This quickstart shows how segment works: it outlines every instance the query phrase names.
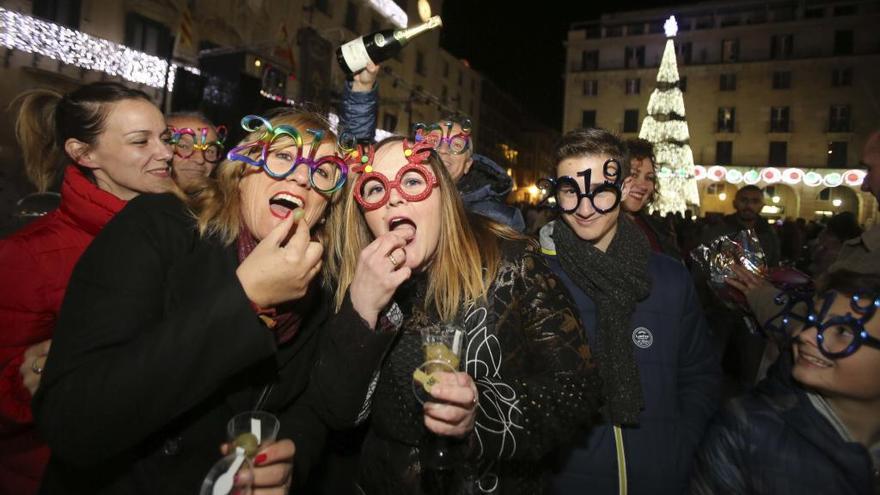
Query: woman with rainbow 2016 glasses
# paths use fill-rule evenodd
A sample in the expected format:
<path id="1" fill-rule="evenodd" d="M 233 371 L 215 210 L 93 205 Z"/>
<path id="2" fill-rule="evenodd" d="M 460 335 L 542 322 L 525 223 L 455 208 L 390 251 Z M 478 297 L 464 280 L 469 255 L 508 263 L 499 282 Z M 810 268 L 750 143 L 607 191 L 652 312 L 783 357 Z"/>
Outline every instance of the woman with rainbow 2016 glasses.
<path id="1" fill-rule="evenodd" d="M 93 242 L 80 261 L 68 287 L 54 341 L 34 404 L 38 427 L 54 452 L 42 486 L 45 493 L 133 493 L 196 494 L 204 477 L 219 458 L 228 420 L 240 412 L 259 409 L 274 413 L 281 421 L 280 440 L 256 453 L 252 481 L 257 495 L 285 493 L 291 483 L 302 483 L 322 440 L 323 428 L 301 403 L 318 343 L 317 329 L 326 315 L 326 300 L 320 293 L 323 222 L 347 176 L 347 165 L 337 153 L 337 140 L 322 117 L 290 109 L 268 118 L 248 116 L 241 123 L 250 134 L 218 166 L 215 181 L 184 199 L 171 194 L 142 196 L 130 202 Z"/>
<path id="2" fill-rule="evenodd" d="M 340 204 L 330 213 L 328 271 L 334 276 L 336 314 L 322 329 L 325 344 L 312 378 L 323 417 L 334 428 L 345 428 L 370 420 L 361 453 L 357 482 L 366 494 L 469 493 L 540 493 L 547 466 L 541 461 L 583 423 L 588 423 L 598 409 L 600 392 L 589 348 L 574 309 L 559 280 L 551 273 L 535 245 L 507 227 L 480 216 L 466 213 L 449 172 L 431 145 L 423 136 L 411 145 L 407 139 L 391 138 L 360 152 L 361 161 L 353 169 Z M 413 391 L 413 372 L 423 360 L 420 331 L 448 323 L 461 329 L 459 340 L 461 372 L 430 372 L 435 382 L 422 406 Z M 421 441 L 433 435 L 445 437 L 459 463 L 445 472 L 436 471 L 420 456 L 430 454 Z"/>

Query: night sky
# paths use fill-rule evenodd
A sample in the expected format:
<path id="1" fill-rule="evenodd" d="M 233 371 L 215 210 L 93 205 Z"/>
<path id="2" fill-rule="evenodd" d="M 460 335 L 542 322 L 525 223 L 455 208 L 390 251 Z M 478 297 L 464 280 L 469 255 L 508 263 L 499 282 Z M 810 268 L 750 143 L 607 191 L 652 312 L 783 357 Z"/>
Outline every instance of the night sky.
<path id="1" fill-rule="evenodd" d="M 610 2 L 547 0 L 534 3 L 547 8 L 530 7 L 524 2 L 503 2 L 496 0 L 445 0 L 442 15 L 444 23 L 441 33 L 441 45 L 451 53 L 470 62 L 472 67 L 491 79 L 500 87 L 519 99 L 533 116 L 550 127 L 560 129 L 562 116 L 565 52 L 563 44 L 570 23 L 600 18 L 601 13 L 695 3 L 687 0 L 673 2 L 658 0 L 619 0 L 609 7 Z"/>

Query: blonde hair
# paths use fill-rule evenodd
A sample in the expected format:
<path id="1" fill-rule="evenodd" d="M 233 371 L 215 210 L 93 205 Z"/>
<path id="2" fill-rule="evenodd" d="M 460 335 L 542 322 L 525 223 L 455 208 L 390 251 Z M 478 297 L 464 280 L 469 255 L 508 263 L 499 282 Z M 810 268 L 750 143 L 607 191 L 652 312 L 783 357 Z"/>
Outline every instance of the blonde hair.
<path id="1" fill-rule="evenodd" d="M 264 173 L 261 169 L 238 160 L 231 160 L 227 157 L 217 165 L 214 179 L 206 179 L 198 189 L 191 191 L 184 199 L 196 219 L 199 233 L 203 237 L 214 236 L 226 245 L 232 244 L 238 237 L 242 228 L 240 186 L 241 180 L 249 173 Z M 308 129 L 324 131 L 324 139 L 335 145 L 337 138 L 325 118 L 316 113 L 295 109 L 283 109 L 267 117 L 272 126 L 287 125 L 294 127 L 303 137 L 304 147 L 310 144 Z M 261 128 L 249 133 L 240 141 L 239 145 L 257 141 L 263 136 L 265 129 Z M 291 140 L 285 136 L 274 142 L 270 150 L 291 146 Z M 260 153 L 260 148 L 255 147 L 245 153 L 256 160 Z M 340 192 L 336 192 L 328 199 L 328 207 L 337 201 Z"/>
<path id="2" fill-rule="evenodd" d="M 439 188 L 434 192 L 440 194 L 440 233 L 435 257 L 428 269 L 428 283 L 424 308 L 432 306 L 443 320 L 453 320 L 462 305 L 484 299 L 496 275 L 501 258 L 499 237 L 509 239 L 526 239 L 511 229 L 480 216 L 467 213 L 451 177 L 437 154 L 432 151 L 426 163 L 439 181 Z M 350 172 L 343 194 L 342 204 L 332 210 L 327 224 L 328 238 L 327 259 L 324 266 L 325 280 L 335 280 L 335 305 L 338 312 L 353 280 L 360 253 L 374 238 L 366 223 L 363 213 L 354 197 L 353 190 L 359 174 Z M 376 149 L 403 141 L 401 137 L 391 137 L 376 145 Z"/>

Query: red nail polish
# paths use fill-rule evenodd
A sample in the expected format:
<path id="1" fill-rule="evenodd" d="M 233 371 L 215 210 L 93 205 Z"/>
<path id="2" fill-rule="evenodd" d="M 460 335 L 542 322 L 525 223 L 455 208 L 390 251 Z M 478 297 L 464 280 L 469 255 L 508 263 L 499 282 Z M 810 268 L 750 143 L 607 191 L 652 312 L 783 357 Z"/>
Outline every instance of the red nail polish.
<path id="1" fill-rule="evenodd" d="M 257 456 L 254 461 L 254 465 L 260 465 L 264 462 L 265 462 L 267 458 L 267 454 L 264 453 Z"/>

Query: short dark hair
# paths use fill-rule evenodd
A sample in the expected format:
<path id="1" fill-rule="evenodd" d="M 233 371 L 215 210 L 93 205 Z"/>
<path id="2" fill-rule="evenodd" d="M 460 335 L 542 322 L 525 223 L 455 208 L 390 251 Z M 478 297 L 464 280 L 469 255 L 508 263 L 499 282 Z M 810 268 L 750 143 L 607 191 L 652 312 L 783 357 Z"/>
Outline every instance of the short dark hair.
<path id="1" fill-rule="evenodd" d="M 554 157 L 557 165 L 564 160 L 569 158 L 596 155 L 606 155 L 618 161 L 621 167 L 620 177 L 628 177 L 630 170 L 629 157 L 625 146 L 619 137 L 602 128 L 578 128 L 565 134 L 554 148 Z"/>
<path id="2" fill-rule="evenodd" d="M 866 293 L 875 297 L 880 295 L 880 274 L 874 273 L 864 273 L 848 270 L 840 269 L 827 273 L 821 277 L 817 283 L 817 288 L 820 293 L 833 290 L 848 296 L 858 293 Z"/>
<path id="3" fill-rule="evenodd" d="M 629 154 L 630 159 L 637 159 L 639 160 L 647 158 L 651 160 L 652 164 L 656 163 L 653 145 L 651 142 L 641 138 L 628 139 L 625 143 Z"/>
<path id="4" fill-rule="evenodd" d="M 763 194 L 763 189 L 755 185 L 745 185 L 737 191 L 735 197 L 739 197 L 741 193 L 750 192 L 757 192 Z"/>

